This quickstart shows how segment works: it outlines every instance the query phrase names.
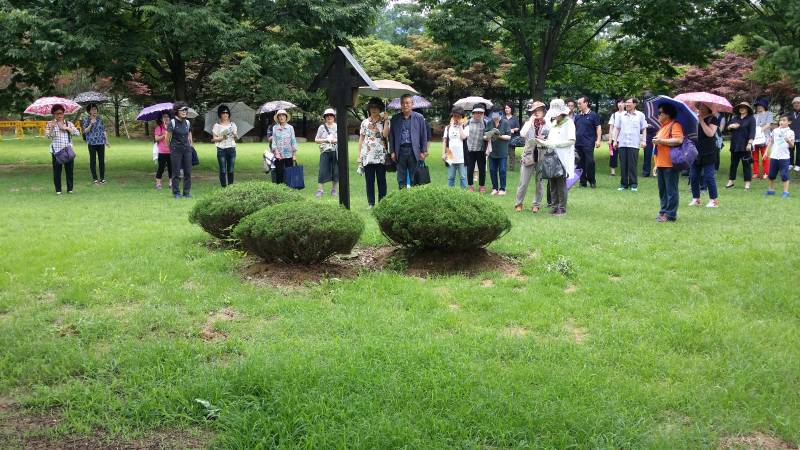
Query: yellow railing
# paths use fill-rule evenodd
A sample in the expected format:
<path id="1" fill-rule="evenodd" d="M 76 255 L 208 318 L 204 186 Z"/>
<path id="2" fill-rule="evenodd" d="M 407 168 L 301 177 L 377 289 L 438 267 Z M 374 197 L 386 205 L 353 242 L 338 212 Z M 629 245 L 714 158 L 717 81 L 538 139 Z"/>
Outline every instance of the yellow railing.
<path id="1" fill-rule="evenodd" d="M 16 139 L 24 140 L 24 129 L 37 129 L 38 133 L 38 137 L 44 137 L 46 125 L 50 121 L 0 121 L 0 129 L 5 128 L 14 128 Z M 81 127 L 80 121 L 75 121 L 74 124 L 80 131 Z"/>

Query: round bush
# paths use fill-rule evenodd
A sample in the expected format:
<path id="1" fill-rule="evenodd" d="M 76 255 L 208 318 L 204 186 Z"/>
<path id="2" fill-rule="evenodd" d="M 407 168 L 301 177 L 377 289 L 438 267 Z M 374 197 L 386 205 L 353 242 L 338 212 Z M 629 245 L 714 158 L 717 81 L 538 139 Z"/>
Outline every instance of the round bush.
<path id="1" fill-rule="evenodd" d="M 425 249 L 463 250 L 480 248 L 487 245 L 509 231 L 511 227 L 510 220 L 500 207 L 481 195 L 457 189 L 427 185 L 410 189 L 397 191 L 384 198 L 373 210 L 380 228 L 384 235 L 393 242 L 401 246 Z"/>
<path id="2" fill-rule="evenodd" d="M 334 254 L 350 253 L 362 234 L 364 227 L 362 219 L 356 214 L 337 205 L 306 202 L 293 202 L 265 208 L 244 218 L 234 230 L 233 237 L 240 240 L 247 250 L 267 260 L 277 259 L 289 263 L 311 264 L 321 262 Z"/>
<path id="3" fill-rule="evenodd" d="M 199 200 L 195 205 L 190 214 L 189 219 L 191 223 L 199 224 L 206 232 L 220 239 L 225 239 L 229 237 L 232 230 L 243 218 L 267 206 L 301 200 L 299 193 L 285 186 L 267 182 L 251 181 L 231 185 L 223 189 L 216 190 L 210 195 Z"/>

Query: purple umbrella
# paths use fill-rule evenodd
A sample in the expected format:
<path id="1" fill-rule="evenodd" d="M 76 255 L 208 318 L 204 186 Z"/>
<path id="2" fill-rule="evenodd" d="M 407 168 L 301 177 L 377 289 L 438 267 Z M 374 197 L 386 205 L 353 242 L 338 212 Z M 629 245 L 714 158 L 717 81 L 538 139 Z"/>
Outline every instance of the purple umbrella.
<path id="1" fill-rule="evenodd" d="M 149 106 L 145 108 L 141 111 L 137 117 L 137 121 L 149 121 L 156 120 L 160 118 L 163 112 L 171 112 L 173 107 L 173 102 L 166 102 Z"/>
<path id="2" fill-rule="evenodd" d="M 431 108 L 432 106 L 431 102 L 420 96 L 414 94 L 413 99 L 413 104 L 412 109 L 424 109 Z M 400 98 L 398 97 L 393 100 L 387 105 L 387 109 L 400 110 Z"/>

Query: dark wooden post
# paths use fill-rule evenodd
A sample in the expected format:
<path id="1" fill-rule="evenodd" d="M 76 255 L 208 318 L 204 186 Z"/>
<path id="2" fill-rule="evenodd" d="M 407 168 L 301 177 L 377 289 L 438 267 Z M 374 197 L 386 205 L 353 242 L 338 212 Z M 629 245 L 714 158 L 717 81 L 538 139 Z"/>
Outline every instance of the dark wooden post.
<path id="1" fill-rule="evenodd" d="M 348 139 L 348 109 L 354 105 L 354 100 L 358 94 L 358 87 L 367 86 L 374 90 L 378 89 L 357 61 L 346 48 L 339 46 L 333 53 L 321 71 L 311 85 L 311 90 L 316 90 L 325 86 L 329 99 L 337 112 L 337 138 L 339 181 L 339 203 L 350 210 L 349 160 Z"/>

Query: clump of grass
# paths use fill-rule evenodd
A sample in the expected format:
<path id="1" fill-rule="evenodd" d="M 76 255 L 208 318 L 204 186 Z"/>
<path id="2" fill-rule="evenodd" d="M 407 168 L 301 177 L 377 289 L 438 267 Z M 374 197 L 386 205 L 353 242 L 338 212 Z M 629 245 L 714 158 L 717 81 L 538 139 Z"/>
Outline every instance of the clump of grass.
<path id="1" fill-rule="evenodd" d="M 545 265 L 545 268 L 548 273 L 559 273 L 566 277 L 571 277 L 575 275 L 577 270 L 576 266 L 567 256 L 563 255 L 559 255 L 555 260 L 550 262 Z"/>

